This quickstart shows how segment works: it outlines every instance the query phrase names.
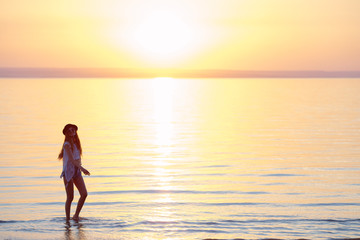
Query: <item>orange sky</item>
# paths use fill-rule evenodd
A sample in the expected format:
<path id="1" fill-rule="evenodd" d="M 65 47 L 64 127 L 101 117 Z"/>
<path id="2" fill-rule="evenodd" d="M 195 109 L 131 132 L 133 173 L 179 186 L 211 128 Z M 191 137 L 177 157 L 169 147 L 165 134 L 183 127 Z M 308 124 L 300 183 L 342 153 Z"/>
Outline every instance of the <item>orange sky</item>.
<path id="1" fill-rule="evenodd" d="M 10 1 L 0 0 L 1 13 L 0 18 L 0 67 L 107 67 L 130 68 L 167 68 L 196 69 L 270 70 L 295 70 L 360 71 L 360 1 L 356 0 L 177 0 L 122 0 L 64 0 L 60 1 L 50 0 L 24 0 Z"/>

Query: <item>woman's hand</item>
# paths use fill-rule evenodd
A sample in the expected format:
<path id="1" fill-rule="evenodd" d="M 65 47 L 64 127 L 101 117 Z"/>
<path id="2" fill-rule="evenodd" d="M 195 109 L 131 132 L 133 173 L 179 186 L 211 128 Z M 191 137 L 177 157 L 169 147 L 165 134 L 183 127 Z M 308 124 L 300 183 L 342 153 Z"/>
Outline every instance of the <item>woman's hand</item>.
<path id="1" fill-rule="evenodd" d="M 86 175 L 90 176 L 90 172 L 86 169 L 82 167 L 81 168 L 80 170 Z"/>

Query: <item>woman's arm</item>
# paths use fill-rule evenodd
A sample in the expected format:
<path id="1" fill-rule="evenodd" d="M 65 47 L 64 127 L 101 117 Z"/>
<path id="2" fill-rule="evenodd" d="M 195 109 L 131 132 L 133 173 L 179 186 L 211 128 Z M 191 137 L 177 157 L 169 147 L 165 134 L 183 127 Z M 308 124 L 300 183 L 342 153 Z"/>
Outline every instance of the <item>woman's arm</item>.
<path id="1" fill-rule="evenodd" d="M 77 167 L 86 175 L 90 175 L 90 172 L 81 166 L 81 162 L 76 160 L 74 160 L 70 146 L 67 143 L 64 147 L 66 153 L 69 158 L 69 162 L 70 161 Z"/>

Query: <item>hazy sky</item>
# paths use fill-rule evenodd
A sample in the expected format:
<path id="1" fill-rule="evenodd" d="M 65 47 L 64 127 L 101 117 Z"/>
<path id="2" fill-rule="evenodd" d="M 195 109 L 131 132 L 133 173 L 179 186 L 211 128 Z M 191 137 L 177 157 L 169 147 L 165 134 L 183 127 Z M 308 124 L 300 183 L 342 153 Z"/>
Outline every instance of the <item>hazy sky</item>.
<path id="1" fill-rule="evenodd" d="M 209 69 L 258 70 L 326 70 L 330 71 L 347 70 L 360 70 L 360 0 L 177 0 L 60 0 L 16 0 L 10 1 L 0 0 L 0 67 L 85 67 L 158 68 Z"/>

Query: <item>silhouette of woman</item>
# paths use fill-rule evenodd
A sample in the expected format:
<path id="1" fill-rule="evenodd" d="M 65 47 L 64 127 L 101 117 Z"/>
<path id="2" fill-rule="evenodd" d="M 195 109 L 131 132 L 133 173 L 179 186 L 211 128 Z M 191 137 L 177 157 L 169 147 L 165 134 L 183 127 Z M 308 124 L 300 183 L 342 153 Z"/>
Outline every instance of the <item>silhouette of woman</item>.
<path id="1" fill-rule="evenodd" d="M 80 198 L 78 202 L 76 211 L 73 216 L 73 220 L 78 221 L 80 212 L 87 196 L 87 190 L 81 172 L 82 172 L 86 175 L 90 175 L 90 172 L 81 166 L 81 160 L 82 150 L 80 140 L 77 133 L 78 127 L 72 124 L 68 124 L 64 127 L 63 132 L 65 138 L 62 149 L 59 154 L 58 158 L 59 160 L 63 159 L 63 170 L 61 174 L 60 178 L 63 177 L 65 187 L 66 191 L 67 197 L 65 204 L 66 221 L 70 221 L 70 216 L 71 204 L 73 200 L 74 194 L 74 183 L 77 188 L 80 194 Z"/>

